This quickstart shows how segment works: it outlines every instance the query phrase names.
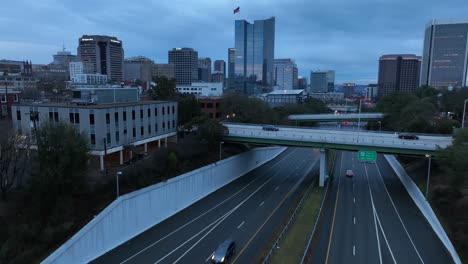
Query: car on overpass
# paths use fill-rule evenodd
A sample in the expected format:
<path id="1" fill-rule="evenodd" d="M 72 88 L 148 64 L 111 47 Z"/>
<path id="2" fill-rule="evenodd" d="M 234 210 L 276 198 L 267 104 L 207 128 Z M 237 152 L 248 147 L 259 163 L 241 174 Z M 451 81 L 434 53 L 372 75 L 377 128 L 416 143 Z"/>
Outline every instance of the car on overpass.
<path id="1" fill-rule="evenodd" d="M 225 263 L 231 258 L 234 253 L 236 248 L 236 243 L 232 240 L 229 239 L 222 242 L 215 251 L 211 258 L 213 264 L 214 263 Z"/>
<path id="2" fill-rule="evenodd" d="M 398 136 L 398 138 L 402 139 L 406 139 L 417 140 L 420 138 L 418 136 L 413 134 L 407 133 L 400 133 Z"/>
<path id="3" fill-rule="evenodd" d="M 272 125 L 266 125 L 265 127 L 264 125 L 262 129 L 266 131 L 279 131 L 279 128 Z"/>

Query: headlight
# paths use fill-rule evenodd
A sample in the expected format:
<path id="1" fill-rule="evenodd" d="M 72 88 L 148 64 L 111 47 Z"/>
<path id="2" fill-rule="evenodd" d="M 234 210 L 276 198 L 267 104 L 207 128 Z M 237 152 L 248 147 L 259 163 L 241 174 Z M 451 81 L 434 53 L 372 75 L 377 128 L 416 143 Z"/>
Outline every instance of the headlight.
<path id="1" fill-rule="evenodd" d="M 224 262 L 225 258 L 226 257 L 222 257 L 221 262 Z"/>
<path id="2" fill-rule="evenodd" d="M 213 254 L 211 258 L 213 261 L 215 257 Z"/>

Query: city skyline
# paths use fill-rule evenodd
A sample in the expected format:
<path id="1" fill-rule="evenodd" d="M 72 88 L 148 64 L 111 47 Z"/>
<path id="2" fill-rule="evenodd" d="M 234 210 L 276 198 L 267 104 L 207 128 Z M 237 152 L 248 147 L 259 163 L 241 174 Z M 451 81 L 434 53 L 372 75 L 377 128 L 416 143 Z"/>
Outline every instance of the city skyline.
<path id="1" fill-rule="evenodd" d="M 35 64 L 46 64 L 52 62 L 52 55 L 61 50 L 63 43 L 72 54 L 76 54 L 76 40 L 79 36 L 87 34 L 98 34 L 114 36 L 125 43 L 125 55 L 129 57 L 141 55 L 153 59 L 157 63 L 167 63 L 167 51 L 175 47 L 190 47 L 198 51 L 200 56 L 228 61 L 226 50 L 234 46 L 234 21 L 238 19 L 255 20 L 276 16 L 275 58 L 285 57 L 294 59 L 299 67 L 299 76 L 308 76 L 310 71 L 332 69 L 336 70 L 336 83 L 351 82 L 365 84 L 377 81 L 378 71 L 378 58 L 384 54 L 401 53 L 422 54 L 424 31 L 426 24 L 435 18 L 461 18 L 466 17 L 465 11 L 468 7 L 468 2 L 456 0 L 452 1 L 450 6 L 434 1 L 415 1 L 410 3 L 403 1 L 362 1 L 350 3 L 345 1 L 310 2 L 305 0 L 283 1 L 273 4 L 267 1 L 252 2 L 241 0 L 235 2 L 191 1 L 154 2 L 145 0 L 137 5 L 114 1 L 112 5 L 105 1 L 94 2 L 92 11 L 86 3 L 48 1 L 34 2 L 22 0 L 2 6 L 2 27 L 3 37 L 0 43 L 0 59 L 30 60 Z M 240 13 L 233 15 L 232 9 L 241 6 Z M 152 15 L 158 19 L 151 19 Z"/>

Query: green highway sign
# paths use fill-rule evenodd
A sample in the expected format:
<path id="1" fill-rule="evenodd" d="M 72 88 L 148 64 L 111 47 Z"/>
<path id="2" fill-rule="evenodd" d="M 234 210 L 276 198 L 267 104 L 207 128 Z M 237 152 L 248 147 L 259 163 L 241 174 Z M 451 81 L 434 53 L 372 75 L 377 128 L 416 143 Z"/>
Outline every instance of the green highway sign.
<path id="1" fill-rule="evenodd" d="M 377 152 L 375 151 L 364 151 L 360 150 L 359 152 L 358 150 L 358 160 L 360 161 L 364 161 L 375 162 L 377 157 Z"/>

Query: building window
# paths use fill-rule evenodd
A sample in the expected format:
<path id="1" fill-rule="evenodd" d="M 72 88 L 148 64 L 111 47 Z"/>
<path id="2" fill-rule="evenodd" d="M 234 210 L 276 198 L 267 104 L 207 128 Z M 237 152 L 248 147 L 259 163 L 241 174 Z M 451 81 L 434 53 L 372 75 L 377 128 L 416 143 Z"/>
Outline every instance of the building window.
<path id="1" fill-rule="evenodd" d="M 148 108 L 147 111 L 148 118 L 151 117 L 151 109 Z"/>
<path id="2" fill-rule="evenodd" d="M 119 118 L 119 114 L 120 113 L 116 112 L 115 111 L 114 116 L 115 123 L 118 123 Z"/>
<path id="3" fill-rule="evenodd" d="M 207 108 L 213 108 L 213 103 L 207 103 Z"/>
<path id="4" fill-rule="evenodd" d="M 115 139 L 118 144 L 119 142 L 119 131 L 116 131 L 115 134 Z"/>
<path id="5" fill-rule="evenodd" d="M 107 144 L 110 144 L 111 142 L 111 134 L 108 132 L 106 135 L 107 140 Z"/>
<path id="6" fill-rule="evenodd" d="M 110 113 L 106 113 L 106 124 L 110 124 Z"/>
<path id="7" fill-rule="evenodd" d="M 141 131 L 140 132 L 141 136 L 144 136 L 144 128 L 145 127 L 141 126 Z"/>
<path id="8" fill-rule="evenodd" d="M 123 121 L 126 121 L 127 119 L 126 111 L 124 111 L 123 114 Z"/>
<path id="9" fill-rule="evenodd" d="M 135 110 L 132 110 L 132 120 L 135 120 L 136 117 Z"/>
<path id="10" fill-rule="evenodd" d="M 20 119 L 21 121 L 21 111 L 18 110 L 16 111 L 17 117 L 18 122 Z"/>
<path id="11" fill-rule="evenodd" d="M 159 115 L 158 114 L 158 111 L 157 106 L 154 110 L 155 116 Z"/>
<path id="12" fill-rule="evenodd" d="M 6 97 L 3 93 L 1 97 L 1 102 L 4 103 L 6 102 Z"/>
<path id="13" fill-rule="evenodd" d="M 90 114 L 89 117 L 90 125 L 94 125 L 95 123 L 94 114 Z"/>
<path id="14" fill-rule="evenodd" d="M 165 109 L 166 108 L 162 107 L 162 115 L 165 115 Z"/>
<path id="15" fill-rule="evenodd" d="M 151 125 L 148 125 L 148 134 L 151 134 Z"/>
<path id="16" fill-rule="evenodd" d="M 143 109 L 140 109 L 140 118 L 143 119 L 144 117 L 144 113 Z"/>
<path id="17" fill-rule="evenodd" d="M 136 128 L 133 128 L 132 130 L 133 134 L 133 138 L 137 137 L 136 136 Z"/>
<path id="18" fill-rule="evenodd" d="M 167 114 L 170 114 L 170 108 L 171 107 L 167 106 Z"/>
<path id="19" fill-rule="evenodd" d="M 127 129 L 124 129 L 123 132 L 123 134 L 127 134 Z"/>
<path id="20" fill-rule="evenodd" d="M 14 102 L 18 102 L 18 95 L 16 94 L 14 94 Z"/>
<path id="21" fill-rule="evenodd" d="M 96 143 L 96 141 L 95 134 L 90 134 L 90 140 L 92 145 L 95 145 Z"/>
<path id="22" fill-rule="evenodd" d="M 58 112 L 49 112 L 49 121 L 54 122 L 52 121 L 58 122 L 59 120 L 58 116 Z"/>
<path id="23" fill-rule="evenodd" d="M 69 115 L 70 123 L 77 124 L 81 123 L 80 122 L 79 117 L 79 113 L 69 113 Z"/>

